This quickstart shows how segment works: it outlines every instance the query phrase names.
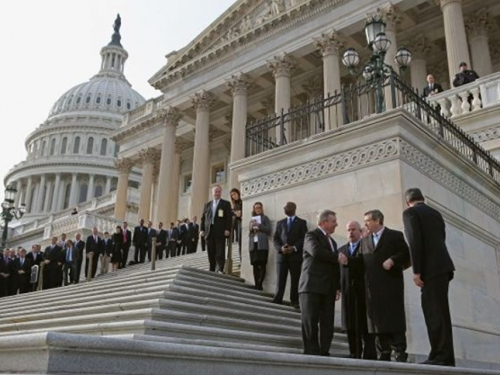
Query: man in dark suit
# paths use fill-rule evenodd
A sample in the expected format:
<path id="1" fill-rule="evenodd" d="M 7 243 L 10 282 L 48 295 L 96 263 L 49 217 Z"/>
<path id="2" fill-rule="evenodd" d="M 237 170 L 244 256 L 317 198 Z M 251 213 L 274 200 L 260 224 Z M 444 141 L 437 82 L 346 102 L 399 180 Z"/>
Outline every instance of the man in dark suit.
<path id="1" fill-rule="evenodd" d="M 199 235 L 200 229 L 199 225 L 197 222 L 197 216 L 193 216 L 191 225 L 192 229 L 193 236 L 192 251 L 194 253 L 196 253 L 199 239 Z"/>
<path id="2" fill-rule="evenodd" d="M 102 241 L 98 234 L 98 228 L 94 227 L 91 235 L 87 237 L 86 246 L 86 259 L 85 272 L 85 276 L 87 279 L 90 271 L 91 278 L 95 277 L 97 269 L 97 264 L 99 259 L 99 255 L 101 252 Z M 90 258 L 92 258 L 92 268 L 89 272 Z"/>
<path id="3" fill-rule="evenodd" d="M 361 238 L 361 225 L 356 221 L 349 221 L 346 227 L 349 242 L 343 246 L 339 248 L 339 254 L 343 254 L 350 260 L 355 259 L 360 261 L 357 265 L 355 261 L 350 262 L 348 266 L 344 266 L 340 267 L 341 279 L 341 292 L 342 298 L 341 302 L 342 324 L 343 329 L 347 332 L 350 354 L 350 358 L 377 359 L 375 343 L 375 336 L 368 333 L 367 327 L 364 274 L 364 265 L 362 261 L 362 256 L 360 252 Z"/>
<path id="4" fill-rule="evenodd" d="M 62 268 L 64 261 L 64 255 L 61 248 L 57 244 L 57 237 L 52 237 L 51 241 L 51 245 L 47 246 L 44 251 L 44 256 L 43 261 L 45 265 L 44 268 L 43 289 L 49 289 L 61 286 L 62 282 Z"/>
<path id="5" fill-rule="evenodd" d="M 331 342 L 333 338 L 334 326 L 335 300 L 340 296 L 340 282 L 337 246 L 335 242 L 330 236 L 338 225 L 335 211 L 325 210 L 318 215 L 318 227 L 306 234 L 303 249 L 304 258 L 299 285 L 299 294 L 301 313 L 304 354 L 329 356 Z"/>
<path id="6" fill-rule="evenodd" d="M 443 92 L 443 88 L 440 84 L 435 82 L 435 78 L 432 74 L 428 74 L 427 79 L 427 85 L 423 90 L 423 98 L 427 97 L 432 96 L 441 92 Z"/>
<path id="7" fill-rule="evenodd" d="M 133 244 L 135 249 L 134 254 L 134 262 L 137 263 L 141 262 L 142 264 L 145 260 L 145 258 L 148 242 L 148 229 L 144 225 L 144 219 L 140 219 L 139 226 L 134 227 Z"/>
<path id="8" fill-rule="evenodd" d="M 404 304 L 404 287 L 403 270 L 409 266 L 410 262 L 409 249 L 402 232 L 390 229 L 384 226 L 384 216 L 380 210 L 372 210 L 364 213 L 364 222 L 369 234 L 361 240 L 361 250 L 365 273 L 365 286 L 367 298 L 367 320 L 368 332 L 376 334 L 376 340 L 377 348 L 380 354 L 379 360 L 390 361 L 392 351 L 395 351 L 395 359 L 399 362 L 406 362 L 408 356 L 406 352 L 407 345 L 406 340 L 406 320 Z M 339 258 L 339 262 L 344 265 L 351 263 L 356 259 L 349 260 L 342 254 Z"/>
<path id="9" fill-rule="evenodd" d="M 19 252 L 19 256 L 14 260 L 13 265 L 13 280 L 15 284 L 14 291 L 16 295 L 18 290 L 20 294 L 30 292 L 30 286 L 31 268 L 33 264 L 31 260 L 26 258 L 26 250 L 22 247 Z"/>
<path id="10" fill-rule="evenodd" d="M 147 235 L 147 253 L 148 261 L 151 262 L 153 238 L 157 238 L 157 231 L 152 226 L 152 222 L 148 220 Z M 145 256 L 143 260 L 142 256 L 141 255 L 141 263 L 145 263 Z"/>
<path id="11" fill-rule="evenodd" d="M 188 254 L 192 253 L 193 245 L 194 234 L 192 224 L 189 219 L 190 218 L 186 218 L 184 221 L 185 229 L 185 233 L 183 241 L 183 248 L 185 249 L 185 253 Z"/>
<path id="12" fill-rule="evenodd" d="M 176 251 L 178 236 L 178 229 L 174 224 L 173 222 L 172 222 L 168 231 L 167 232 L 167 243 L 166 258 L 171 257 L 175 257 L 176 255 Z"/>
<path id="13" fill-rule="evenodd" d="M 176 255 L 178 256 L 183 255 L 182 251 L 184 240 L 185 233 L 185 229 L 183 221 L 179 220 L 177 220 L 176 224 L 178 236 L 177 240 L 176 249 Z"/>
<path id="14" fill-rule="evenodd" d="M 78 249 L 74 245 L 73 240 L 66 240 L 64 251 L 64 259 L 65 259 L 63 275 L 63 281 L 65 286 L 70 284 L 76 283 L 77 278 L 78 256 Z"/>
<path id="15" fill-rule="evenodd" d="M 298 309 L 299 305 L 299 301 L 298 288 L 301 271 L 303 246 L 305 236 L 308 230 L 306 221 L 296 216 L 296 204 L 292 202 L 287 202 L 284 207 L 284 212 L 287 217 L 281 220 L 277 223 L 273 239 L 274 246 L 277 253 L 276 263 L 278 280 L 277 282 L 276 291 L 273 302 L 280 304 L 282 303 L 287 281 L 288 273 L 290 273 L 291 280 L 290 297 L 291 305 Z"/>
<path id="16" fill-rule="evenodd" d="M 423 195 L 418 188 L 410 188 L 405 193 L 406 203 L 410 207 L 403 212 L 403 220 L 405 232 L 409 245 L 415 284 L 421 289 L 421 302 L 428 333 L 431 349 L 428 359 L 423 364 L 455 366 L 451 319 L 448 300 L 449 281 L 453 278 L 455 268 L 447 249 L 445 241 L 446 237 L 444 220 L 439 212 L 425 204 Z"/>
<path id="17" fill-rule="evenodd" d="M 85 242 L 81 240 L 81 235 L 82 234 L 78 233 L 75 236 L 75 240 L 74 244 L 73 244 L 76 249 L 77 254 L 76 263 L 76 270 L 75 274 L 73 278 L 73 283 L 78 284 L 80 278 L 82 265 L 84 256 L 85 244 Z"/>
<path id="18" fill-rule="evenodd" d="M 201 229 L 200 236 L 205 236 L 208 253 L 208 257 L 210 266 L 210 271 L 215 272 L 224 273 L 225 257 L 225 251 L 226 239 L 230 236 L 232 221 L 231 205 L 229 201 L 221 199 L 222 189 L 219 185 L 215 185 L 212 190 L 213 199 L 205 204 L 203 211 L 201 222 Z"/>
<path id="19" fill-rule="evenodd" d="M 37 244 L 33 244 L 35 245 L 32 245 L 31 250 L 26 256 L 27 260 L 28 258 L 32 264 L 32 266 L 36 265 L 39 267 L 38 271 L 37 282 L 31 284 L 30 291 L 36 291 L 38 286 L 38 281 L 40 277 L 40 271 L 41 263 L 43 259 L 43 255 L 40 250 L 41 250 L 41 246 Z"/>
<path id="20" fill-rule="evenodd" d="M 123 234 L 124 238 L 123 249 L 123 257 L 121 263 L 121 267 L 119 268 L 125 268 L 127 263 L 129 251 L 132 244 L 132 234 L 130 230 L 128 228 L 128 223 L 124 221 L 123 226 Z"/>
<path id="21" fill-rule="evenodd" d="M 163 228 L 163 224 L 164 223 L 160 222 L 158 223 L 157 238 L 156 247 L 157 259 L 163 259 L 163 254 L 166 249 L 167 241 L 167 231 Z"/>
<path id="22" fill-rule="evenodd" d="M 99 256 L 100 264 L 100 274 L 107 274 L 109 270 L 109 266 L 111 259 L 113 248 L 113 242 L 110 237 L 109 232 L 105 231 L 104 234 L 104 238 L 101 239 L 102 242 Z"/>
<path id="23" fill-rule="evenodd" d="M 0 297 L 8 296 L 9 294 L 10 285 L 13 275 L 13 271 L 11 262 L 9 258 L 8 249 L 4 249 L 2 254 L 0 257 Z"/>

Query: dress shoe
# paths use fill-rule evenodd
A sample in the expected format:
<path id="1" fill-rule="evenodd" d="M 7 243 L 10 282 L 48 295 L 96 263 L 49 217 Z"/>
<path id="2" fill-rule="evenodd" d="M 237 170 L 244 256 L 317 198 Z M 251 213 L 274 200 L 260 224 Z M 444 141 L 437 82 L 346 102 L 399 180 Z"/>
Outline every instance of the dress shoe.
<path id="1" fill-rule="evenodd" d="M 300 305 L 297 303 L 292 303 L 291 306 L 296 309 L 300 309 Z"/>
<path id="2" fill-rule="evenodd" d="M 382 353 L 378 359 L 380 361 L 386 361 L 390 362 L 391 360 L 391 354 L 389 353 Z"/>
<path id="3" fill-rule="evenodd" d="M 406 353 L 397 353 L 395 357 L 396 362 L 405 363 L 406 363 L 408 358 L 408 354 Z"/>
<path id="4" fill-rule="evenodd" d="M 422 362 L 419 364 L 430 365 L 443 366 L 447 366 L 454 367 L 455 365 L 455 364 L 442 361 L 436 360 L 427 360 Z"/>

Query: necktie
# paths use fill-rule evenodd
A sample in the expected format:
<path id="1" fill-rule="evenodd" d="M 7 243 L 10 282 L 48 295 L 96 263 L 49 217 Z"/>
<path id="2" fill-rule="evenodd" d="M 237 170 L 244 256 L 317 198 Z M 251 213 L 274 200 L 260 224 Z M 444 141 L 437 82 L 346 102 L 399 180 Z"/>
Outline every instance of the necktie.
<path id="1" fill-rule="evenodd" d="M 374 246 L 376 247 L 378 243 L 379 240 L 378 235 L 376 232 L 374 235 L 373 233 L 373 238 Z"/>
<path id="2" fill-rule="evenodd" d="M 123 240 L 125 244 L 127 240 L 127 235 L 125 230 L 123 233 Z"/>
<path id="3" fill-rule="evenodd" d="M 355 245 L 351 243 L 350 246 L 350 254 L 352 257 L 355 251 Z"/>
<path id="4" fill-rule="evenodd" d="M 290 217 L 288 217 L 287 222 L 287 233 L 289 232 L 292 224 L 292 218 Z"/>
<path id="5" fill-rule="evenodd" d="M 24 258 L 20 258 L 20 262 L 21 266 L 22 267 L 24 263 Z"/>
<path id="6" fill-rule="evenodd" d="M 216 209 L 218 205 L 218 200 L 214 200 L 213 202 L 212 211 L 212 217 L 211 224 L 214 224 L 214 220 L 216 213 Z"/>
<path id="7" fill-rule="evenodd" d="M 71 254 L 70 249 L 67 249 L 66 261 L 69 262 L 71 261 Z"/>
<path id="8" fill-rule="evenodd" d="M 94 241 L 97 245 L 97 236 L 94 236 Z"/>
<path id="9" fill-rule="evenodd" d="M 330 250 L 333 252 L 334 250 L 332 245 L 330 236 L 327 234 L 325 234 L 327 241 L 329 245 Z"/>

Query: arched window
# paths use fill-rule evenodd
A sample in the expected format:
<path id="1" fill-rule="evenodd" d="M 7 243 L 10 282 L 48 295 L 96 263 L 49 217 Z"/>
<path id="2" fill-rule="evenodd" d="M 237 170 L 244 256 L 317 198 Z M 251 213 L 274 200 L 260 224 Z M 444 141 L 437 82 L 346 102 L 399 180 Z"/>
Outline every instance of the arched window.
<path id="1" fill-rule="evenodd" d="M 100 154 L 100 155 L 105 156 L 107 152 L 107 139 L 102 139 L 101 143 Z"/>
<path id="2" fill-rule="evenodd" d="M 96 104 L 99 104 L 101 101 L 101 96 L 99 95 L 96 99 Z"/>
<path id="3" fill-rule="evenodd" d="M 88 185 L 85 183 L 84 183 L 80 185 L 80 189 L 78 203 L 81 203 L 86 201 L 87 199 Z"/>
<path id="4" fill-rule="evenodd" d="M 66 154 L 67 146 L 67 137 L 64 137 L 62 141 L 61 148 L 61 155 L 62 155 Z"/>
<path id="5" fill-rule="evenodd" d="M 56 141 L 54 137 L 51 141 L 50 148 L 50 156 L 53 156 L 55 152 L 55 145 Z"/>
<path id="6" fill-rule="evenodd" d="M 86 99 L 86 102 L 87 104 L 90 103 L 91 99 L 91 95 L 88 95 Z"/>
<path id="7" fill-rule="evenodd" d="M 81 96 L 79 96 L 76 101 L 76 102 L 78 105 L 81 101 Z"/>
<path id="8" fill-rule="evenodd" d="M 127 110 L 130 110 L 131 108 L 131 103 L 129 102 L 127 102 Z"/>
<path id="9" fill-rule="evenodd" d="M 79 153 L 80 145 L 80 138 L 78 135 L 76 138 L 75 136 L 73 147 L 73 154 L 77 154 Z"/>
<path id="10" fill-rule="evenodd" d="M 43 141 L 42 144 L 41 151 L 40 155 L 43 156 L 45 155 L 46 143 L 46 141 Z"/>
<path id="11" fill-rule="evenodd" d="M 117 101 L 117 106 L 120 107 L 121 107 L 121 101 L 119 98 Z"/>
<path id="12" fill-rule="evenodd" d="M 112 102 L 111 97 L 108 97 L 106 101 L 106 102 L 107 105 L 111 105 L 111 100 Z"/>
<path id="13" fill-rule="evenodd" d="M 103 187 L 101 185 L 97 185 L 95 188 L 95 192 L 94 197 L 98 198 L 99 197 L 103 195 Z"/>
<path id="14" fill-rule="evenodd" d="M 94 139 L 93 137 L 89 137 L 88 140 L 87 144 L 87 148 L 86 153 L 88 154 L 92 154 L 93 148 Z"/>

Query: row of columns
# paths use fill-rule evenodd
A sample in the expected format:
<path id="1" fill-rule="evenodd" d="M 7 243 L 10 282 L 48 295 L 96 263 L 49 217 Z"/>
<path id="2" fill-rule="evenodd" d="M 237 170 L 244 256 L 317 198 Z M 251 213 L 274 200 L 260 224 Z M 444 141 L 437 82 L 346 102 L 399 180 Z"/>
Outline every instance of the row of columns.
<path id="1" fill-rule="evenodd" d="M 26 184 L 23 190 L 23 179 L 16 180 L 16 186 L 17 192 L 15 200 L 16 207 L 23 203 L 25 203 L 29 213 L 49 213 L 56 212 L 63 209 L 67 184 L 71 184 L 69 200 L 69 207 L 77 205 L 79 193 L 79 187 L 78 178 L 84 176 L 84 174 L 72 173 L 71 182 L 61 178 L 61 173 L 56 173 L 54 179 L 49 179 L 47 174 L 40 175 L 40 180 L 36 182 L 34 176 L 29 176 L 26 180 Z M 89 201 L 94 197 L 94 188 L 95 174 L 88 174 L 88 184 L 86 200 Z M 106 183 L 103 194 L 108 194 L 111 190 L 111 176 L 106 176 Z"/>

